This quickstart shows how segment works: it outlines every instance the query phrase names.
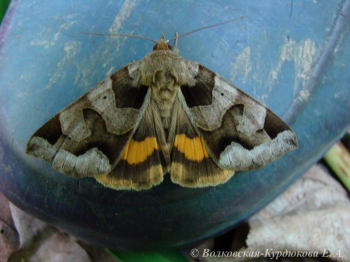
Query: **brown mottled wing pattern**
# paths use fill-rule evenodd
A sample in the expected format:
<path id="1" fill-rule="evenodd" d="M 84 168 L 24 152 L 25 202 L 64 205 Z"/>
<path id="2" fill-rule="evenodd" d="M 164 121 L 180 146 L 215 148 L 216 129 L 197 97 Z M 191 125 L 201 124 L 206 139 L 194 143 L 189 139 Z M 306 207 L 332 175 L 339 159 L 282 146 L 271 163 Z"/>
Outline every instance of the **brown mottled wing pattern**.
<path id="1" fill-rule="evenodd" d="M 158 110 L 152 106 L 152 103 L 148 103 L 140 123 L 133 136 L 126 146 L 119 162 L 108 175 L 94 176 L 97 180 L 106 186 L 116 189 L 133 189 L 137 190 L 148 189 L 153 186 L 159 184 L 163 181 L 164 169 L 161 158 L 163 157 L 161 145 L 160 145 L 159 141 L 161 141 L 159 133 L 160 129 L 156 129 L 159 125 L 156 124 L 157 119 L 160 121 Z"/>
<path id="2" fill-rule="evenodd" d="M 214 186 L 226 182 L 229 178 L 233 176 L 234 172 L 233 170 L 225 169 L 220 168 L 213 160 L 209 154 L 203 138 L 198 135 L 183 108 L 181 105 L 179 100 L 177 100 L 174 108 L 174 112 L 173 116 L 176 121 L 176 125 L 174 125 L 174 139 L 172 153 L 172 161 L 170 175 L 171 173 L 171 180 L 175 183 L 188 187 L 197 187 Z"/>
<path id="3" fill-rule="evenodd" d="M 187 61 L 189 70 L 196 80 L 196 84 L 193 86 L 182 85 L 181 90 L 180 99 L 185 110 L 189 118 L 206 145 L 210 155 L 219 166 L 224 169 L 233 169 L 237 171 L 242 170 L 246 171 L 260 168 L 276 159 L 286 153 L 297 148 L 297 139 L 294 133 L 286 123 L 259 102 L 242 91 L 221 77 L 198 63 L 191 61 Z"/>
<path id="4" fill-rule="evenodd" d="M 27 154 L 34 156 L 48 162 L 52 162 L 54 168 L 64 174 L 75 177 L 94 176 L 101 182 L 108 186 L 116 188 L 116 180 L 104 180 L 100 178 L 110 173 L 123 158 L 123 152 L 130 147 L 131 139 L 134 134 L 136 140 L 141 138 L 134 131 L 139 124 L 143 124 L 142 117 L 148 106 L 150 98 L 149 88 L 138 84 L 139 61 L 123 67 L 57 114 L 37 131 L 28 141 L 26 150 Z M 117 179 L 125 180 L 125 175 L 118 173 Z M 130 187 L 126 184 L 121 186 L 126 188 Z"/>

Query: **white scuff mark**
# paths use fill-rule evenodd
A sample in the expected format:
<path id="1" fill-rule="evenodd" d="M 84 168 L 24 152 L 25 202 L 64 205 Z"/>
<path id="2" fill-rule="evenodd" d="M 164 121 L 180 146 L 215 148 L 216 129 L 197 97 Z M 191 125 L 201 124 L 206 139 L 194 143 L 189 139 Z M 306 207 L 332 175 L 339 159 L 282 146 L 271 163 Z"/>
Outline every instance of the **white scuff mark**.
<path id="1" fill-rule="evenodd" d="M 334 50 L 334 57 L 336 55 L 339 49 L 337 48 L 339 48 L 339 44 L 343 42 L 343 34 L 341 34 L 340 38 L 337 45 L 336 46 Z"/>
<path id="2" fill-rule="evenodd" d="M 67 42 L 64 47 L 64 51 L 66 52 L 65 56 L 63 57 L 57 65 L 57 70 L 50 79 L 49 82 L 43 90 L 48 89 L 52 87 L 52 85 L 56 83 L 59 78 L 62 78 L 66 76 L 66 71 L 65 69 L 67 65 L 73 61 L 79 52 L 80 50 L 81 43 L 76 41 L 71 41 L 73 42 Z"/>
<path id="3" fill-rule="evenodd" d="M 272 87 L 278 79 L 281 69 L 283 65 L 286 61 L 293 61 L 294 63 L 295 78 L 294 81 L 294 90 L 296 93 L 299 89 L 300 81 L 303 87 L 309 78 L 312 71 L 312 64 L 313 64 L 316 52 L 316 48 L 315 41 L 310 39 L 306 39 L 302 40 L 298 43 L 291 39 L 282 46 L 280 57 L 278 61 L 276 66 L 270 70 L 268 82 Z"/>
<path id="4" fill-rule="evenodd" d="M 315 109 L 314 112 L 315 116 L 321 116 L 322 112 L 317 109 Z"/>
<path id="5" fill-rule="evenodd" d="M 128 0 L 130 1 L 125 1 L 125 2 L 113 22 L 109 29 L 109 32 L 112 33 L 117 33 L 120 28 L 123 22 L 129 17 L 132 10 L 134 6 L 137 1 L 135 0 Z"/>
<path id="6" fill-rule="evenodd" d="M 231 72 L 230 76 L 230 80 L 233 82 L 237 75 L 243 75 L 243 77 L 242 82 L 245 83 L 248 77 L 250 72 L 252 71 L 251 58 L 251 49 L 249 46 L 244 49 L 242 53 L 238 55 L 235 61 L 230 64 Z"/>
<path id="7" fill-rule="evenodd" d="M 19 93 L 17 96 L 18 98 L 27 97 L 30 95 L 26 92 L 22 93 Z"/>
<path id="8" fill-rule="evenodd" d="M 54 45 L 54 41 L 55 42 L 58 40 L 60 33 L 56 33 L 53 38 L 53 40 L 54 40 L 52 45 Z"/>
<path id="9" fill-rule="evenodd" d="M 55 43 L 59 37 L 59 33 L 56 33 L 52 38 L 40 39 L 34 40 L 29 43 L 31 45 L 37 45 L 42 46 L 46 49 L 47 49 L 55 44 Z"/>
<path id="10" fill-rule="evenodd" d="M 70 14 L 68 15 L 63 17 L 64 20 L 68 20 L 72 19 L 78 15 L 76 14 Z"/>
<path id="11" fill-rule="evenodd" d="M 334 98 L 338 98 L 342 97 L 342 93 L 340 92 L 338 92 L 334 94 Z"/>
<path id="12" fill-rule="evenodd" d="M 114 68 L 113 65 L 108 71 L 106 74 L 106 76 L 110 76 L 113 72 Z"/>
<path id="13" fill-rule="evenodd" d="M 308 100 L 308 99 L 310 95 L 310 93 L 309 92 L 305 90 L 301 90 L 299 93 L 301 98 L 304 100 Z"/>
<path id="14" fill-rule="evenodd" d="M 109 31 L 111 34 L 116 33 L 118 32 L 123 22 L 128 19 L 135 4 L 136 4 L 137 0 L 127 0 L 123 5 L 118 14 L 114 20 L 112 24 L 109 29 Z M 120 38 L 120 37 L 116 40 L 118 41 L 116 47 L 116 52 L 118 52 L 119 48 L 119 46 L 124 44 L 126 40 L 126 38 Z M 134 32 L 128 32 L 131 34 Z"/>
<path id="15" fill-rule="evenodd" d="M 69 29 L 72 25 L 76 23 L 78 21 L 71 21 L 71 22 L 63 24 L 60 26 L 60 29 L 65 30 Z"/>
<path id="16" fill-rule="evenodd" d="M 24 98 L 29 97 L 28 88 L 29 87 L 24 88 L 26 89 L 26 92 L 22 92 L 17 94 L 17 97 L 20 98 Z M 25 83 L 26 83 L 28 79 L 28 75 L 24 75 L 22 74 L 19 79 Z M 26 84 L 23 85 L 27 86 Z"/>
<path id="17" fill-rule="evenodd" d="M 264 94 L 262 95 L 257 97 L 257 98 L 259 101 L 260 102 L 265 106 L 266 106 L 266 101 L 268 98 L 268 94 Z"/>
<path id="18" fill-rule="evenodd" d="M 59 27 L 60 29 L 61 30 L 52 36 L 52 30 L 51 28 L 47 28 L 43 30 L 37 38 L 36 40 L 33 40 L 28 44 L 33 45 L 37 45 L 42 46 L 46 49 L 47 49 L 55 45 L 56 41 L 59 39 L 62 30 L 66 30 L 70 28 L 76 21 L 71 21 L 73 22 L 63 24 Z"/>

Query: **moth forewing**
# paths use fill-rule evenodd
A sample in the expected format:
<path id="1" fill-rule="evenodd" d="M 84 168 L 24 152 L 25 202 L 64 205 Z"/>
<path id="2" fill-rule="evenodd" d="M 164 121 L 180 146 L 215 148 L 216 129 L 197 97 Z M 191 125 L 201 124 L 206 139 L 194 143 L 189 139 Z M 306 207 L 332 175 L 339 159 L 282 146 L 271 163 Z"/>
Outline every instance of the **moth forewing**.
<path id="1" fill-rule="evenodd" d="M 173 182 L 186 187 L 213 186 L 227 182 L 236 171 L 260 168 L 297 147 L 297 140 L 295 134 L 281 119 L 260 103 L 212 71 L 193 61 L 187 61 L 171 50 L 163 34 L 153 51 L 147 55 L 139 62 L 132 63 L 120 69 L 56 115 L 39 129 L 28 142 L 26 153 L 52 163 L 55 169 L 67 175 L 75 177 L 91 176 L 104 185 L 116 189 L 131 189 L 138 190 L 147 189 L 162 182 L 164 174 L 169 172 Z"/>

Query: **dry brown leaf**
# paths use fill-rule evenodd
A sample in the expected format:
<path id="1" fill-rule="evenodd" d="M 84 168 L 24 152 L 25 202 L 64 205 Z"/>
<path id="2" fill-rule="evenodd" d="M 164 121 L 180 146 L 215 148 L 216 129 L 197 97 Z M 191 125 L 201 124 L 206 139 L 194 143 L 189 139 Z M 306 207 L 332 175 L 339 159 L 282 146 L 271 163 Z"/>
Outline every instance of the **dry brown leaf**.
<path id="1" fill-rule="evenodd" d="M 271 255 L 273 251 L 313 251 L 312 255 L 318 254 L 320 256 L 329 251 L 334 261 L 350 261 L 350 226 L 348 222 L 350 219 L 350 203 L 347 191 L 319 165 L 315 165 L 294 183 L 284 192 L 272 202 L 249 219 L 250 231 L 246 243 L 249 248 L 240 250 L 242 255 L 245 252 L 259 252 L 263 255 L 267 253 Z M 249 257 L 212 258 L 209 257 L 200 259 L 201 261 L 210 262 L 222 262 L 249 261 L 253 258 Z M 270 258 L 265 257 L 263 260 L 271 261 Z M 307 261 L 314 261 L 311 257 Z M 301 258 L 297 261 L 305 261 Z"/>
<path id="2" fill-rule="evenodd" d="M 10 256 L 8 262 L 26 261 L 33 262 L 71 262 L 98 262 L 102 261 L 111 262 L 115 262 L 119 261 L 115 258 L 103 248 L 95 247 L 77 240 L 27 213 L 21 210 L 12 204 L 10 204 L 10 207 L 15 226 L 19 233 L 21 245 L 21 249 Z"/>
<path id="3" fill-rule="evenodd" d="M 91 262 L 90 258 L 83 248 L 75 242 L 71 240 L 68 236 L 60 232 L 55 228 L 48 225 L 44 222 L 21 210 L 12 204 L 9 204 L 15 225 L 20 237 L 21 249 L 10 256 L 8 262 L 22 261 L 37 262 Z"/>
<path id="4" fill-rule="evenodd" d="M 30 244 L 34 237 L 46 227 L 48 227 L 46 223 L 34 217 L 18 208 L 10 202 L 10 208 L 12 216 L 17 232 L 19 233 L 20 239 L 21 248 L 22 248 Z"/>
<path id="5" fill-rule="evenodd" d="M 350 202 L 348 198 L 347 193 L 339 183 L 334 179 L 322 168 L 318 164 L 314 166 L 277 198 L 267 206 L 248 220 L 251 228 L 247 241 L 248 250 L 260 250 L 265 253 L 267 249 L 280 250 L 296 250 L 317 251 L 321 255 L 328 250 L 335 261 L 349 261 L 350 255 L 350 226 L 348 222 L 350 219 Z"/>
<path id="6" fill-rule="evenodd" d="M 83 248 L 75 242 L 71 240 L 68 236 L 58 232 L 52 234 L 47 238 L 44 239 L 39 247 L 34 254 L 30 257 L 29 262 L 91 262 L 90 258 Z"/>
<path id="7" fill-rule="evenodd" d="M 0 220 L 8 225 L 8 226 L 13 228 L 14 230 L 15 228 L 15 226 L 12 217 L 9 205 L 10 203 L 6 197 L 0 192 Z"/>
<path id="8" fill-rule="evenodd" d="M 20 244 L 19 239 L 19 235 L 15 229 L 11 214 L 9 207 L 9 202 L 4 195 L 0 193 L 0 262 L 5 262 L 11 254 L 15 251 L 19 249 Z"/>

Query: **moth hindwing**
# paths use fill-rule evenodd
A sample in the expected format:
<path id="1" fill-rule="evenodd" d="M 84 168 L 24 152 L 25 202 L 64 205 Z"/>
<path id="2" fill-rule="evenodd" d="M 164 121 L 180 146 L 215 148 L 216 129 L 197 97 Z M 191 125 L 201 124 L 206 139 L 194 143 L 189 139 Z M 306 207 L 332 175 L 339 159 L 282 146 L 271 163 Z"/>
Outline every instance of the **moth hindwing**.
<path id="1" fill-rule="evenodd" d="M 186 187 L 198 187 L 213 186 L 224 183 L 233 176 L 234 171 L 247 171 L 260 168 L 297 147 L 297 138 L 293 131 L 282 120 L 266 107 L 221 77 L 198 63 L 184 59 L 174 52 L 162 36 L 152 52 L 145 56 L 141 61 L 131 63 L 123 67 L 57 114 L 37 131 L 27 142 L 26 153 L 51 163 L 61 173 L 78 178 L 89 176 L 94 178 L 105 186 L 117 189 L 148 189 L 162 182 L 164 174 L 169 172 L 173 182 Z"/>

